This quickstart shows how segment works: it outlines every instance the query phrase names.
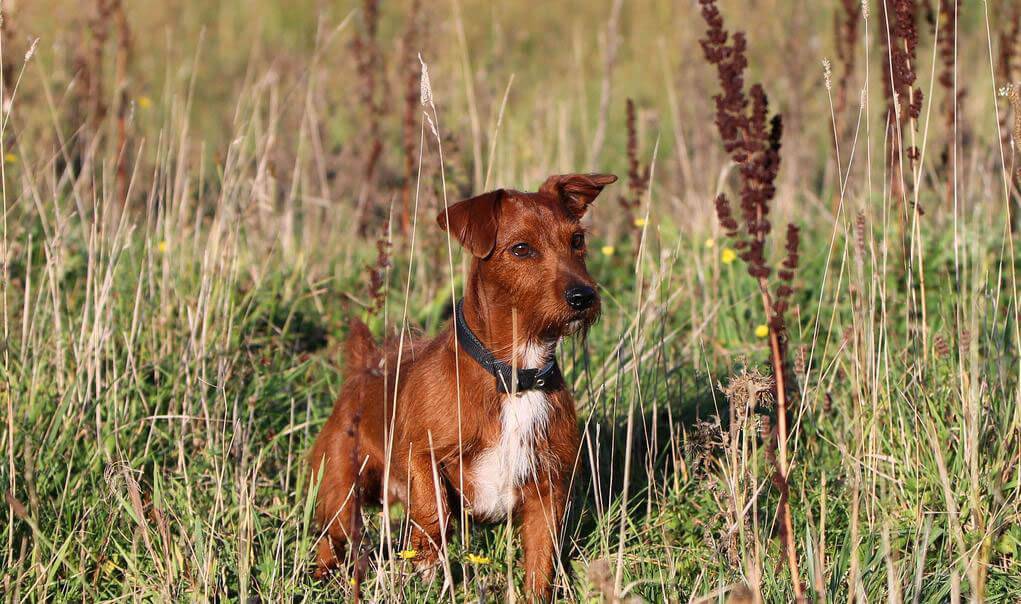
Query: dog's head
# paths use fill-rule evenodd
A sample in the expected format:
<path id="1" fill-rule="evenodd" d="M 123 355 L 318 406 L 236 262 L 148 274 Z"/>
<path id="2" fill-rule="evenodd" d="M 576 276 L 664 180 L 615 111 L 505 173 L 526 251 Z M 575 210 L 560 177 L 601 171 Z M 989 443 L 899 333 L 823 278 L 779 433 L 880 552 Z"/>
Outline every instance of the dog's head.
<path id="1" fill-rule="evenodd" d="M 604 187 L 616 181 L 617 176 L 604 174 L 569 174 L 550 176 L 535 194 L 500 189 L 452 205 L 437 217 L 438 224 L 474 256 L 473 268 L 478 285 L 487 289 L 489 300 L 514 306 L 525 330 L 546 337 L 559 337 L 591 325 L 599 315 L 600 302 L 594 281 L 587 271 L 585 260 L 587 248 L 585 231 L 580 220 Z"/>

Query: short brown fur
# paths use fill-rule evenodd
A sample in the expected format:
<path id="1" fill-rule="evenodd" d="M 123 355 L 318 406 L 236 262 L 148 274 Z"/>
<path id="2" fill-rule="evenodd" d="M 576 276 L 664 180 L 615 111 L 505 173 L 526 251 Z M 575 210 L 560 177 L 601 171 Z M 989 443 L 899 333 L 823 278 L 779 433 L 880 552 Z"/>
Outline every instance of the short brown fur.
<path id="1" fill-rule="evenodd" d="M 324 534 L 318 545 L 318 573 L 322 575 L 338 565 L 355 528 L 356 500 L 381 502 L 384 480 L 388 480 L 391 501 L 399 500 L 408 508 L 413 527 L 408 548 L 416 552 L 416 566 L 434 569 L 450 514 L 447 498 L 436 493 L 459 492 L 470 508 L 476 494 L 471 474 L 481 454 L 501 439 L 501 411 L 509 396 L 498 392 L 494 377 L 456 345 L 453 320 L 432 340 L 415 342 L 399 352 L 396 343 L 377 348 L 366 325 L 353 319 L 345 350 L 346 380 L 332 413 L 314 444 L 309 458 L 314 478 L 321 474 L 315 515 Z M 550 177 L 535 194 L 500 189 L 460 202 L 439 215 L 436 220 L 473 255 L 464 295 L 464 315 L 470 328 L 497 358 L 520 365 L 525 362 L 522 351 L 531 345 L 552 356 L 557 340 L 593 323 L 599 312 L 599 300 L 585 264 L 584 233 L 579 221 L 603 187 L 617 180 L 613 175 L 573 174 Z M 568 498 L 568 479 L 578 451 L 578 433 L 573 398 L 562 383 L 556 390 L 545 393 L 549 420 L 535 434 L 532 473 L 514 492 L 512 513 L 521 534 L 527 592 L 536 598 L 549 600 L 561 526 Z M 567 300 L 574 291 L 588 292 L 592 297 L 583 308 Z M 385 472 L 388 440 L 392 441 L 388 479 Z M 433 483 L 433 459 L 442 485 Z"/>

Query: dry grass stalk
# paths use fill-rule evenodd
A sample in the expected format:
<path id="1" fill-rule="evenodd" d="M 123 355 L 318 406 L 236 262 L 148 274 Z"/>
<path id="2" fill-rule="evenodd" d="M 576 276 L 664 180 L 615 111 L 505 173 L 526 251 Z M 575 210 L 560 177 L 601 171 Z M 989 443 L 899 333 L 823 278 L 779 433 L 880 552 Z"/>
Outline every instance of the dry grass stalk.
<path id="1" fill-rule="evenodd" d="M 1008 86 L 1014 81 L 1018 68 L 1017 60 L 1019 47 L 1021 47 L 1021 5 L 1014 3 L 1009 12 L 1000 20 L 1004 24 L 998 35 L 998 47 L 996 68 L 998 81 L 1003 82 Z M 1011 231 L 1017 233 L 1021 228 L 1021 187 L 1019 187 L 1019 179 L 1012 174 L 1009 180 L 1010 197 L 1012 201 L 1011 212 Z M 1012 149 L 1012 130 L 1009 126 L 1011 110 L 1001 112 L 999 127 L 1001 138 L 1001 145 L 1004 150 Z M 1017 146 L 1014 146 L 1009 161 L 1009 165 L 1016 165 Z"/>
<path id="2" fill-rule="evenodd" d="M 766 452 L 774 466 L 775 437 L 769 417 L 774 405 L 775 382 L 772 377 L 765 375 L 755 367 L 742 369 L 738 374 L 731 376 L 726 387 L 718 385 L 728 402 L 729 415 L 728 438 L 726 450 L 732 485 L 729 491 L 727 510 L 729 526 L 724 542 L 732 565 L 737 567 L 741 562 L 739 533 L 749 533 L 749 513 L 751 509 L 747 502 L 755 497 L 756 485 L 748 467 L 747 442 L 757 434 L 766 444 Z M 787 482 L 783 480 L 779 486 L 782 498 Z M 774 472 L 774 485 L 777 476 Z"/>
<path id="3" fill-rule="evenodd" d="M 589 152 L 587 164 L 589 169 L 595 169 L 595 165 L 601 153 L 605 140 L 611 95 L 612 75 L 617 58 L 617 54 L 620 42 L 619 26 L 623 0 L 614 0 L 612 5 L 607 23 L 603 45 L 604 51 L 603 73 L 601 83 L 598 119 Z"/>
<path id="4" fill-rule="evenodd" d="M 13 41 L 17 38 L 16 17 L 13 10 L 6 4 L 0 8 L 0 35 L 3 41 L 3 54 L 0 58 L 0 70 L 2 70 L 2 78 L 0 78 L 0 86 L 2 86 L 2 97 L 0 101 L 5 112 L 11 107 L 17 72 L 16 61 L 19 55 L 16 48 L 9 48 Z M 9 143 L 4 148 L 9 148 Z"/>
<path id="5" fill-rule="evenodd" d="M 917 78 L 915 71 L 915 61 L 918 38 L 916 23 L 917 6 L 915 0 L 878 1 L 880 38 L 883 48 L 884 66 L 882 79 L 887 102 L 887 123 L 891 133 L 887 156 L 891 197 L 898 205 L 898 216 L 906 266 L 909 255 L 907 239 L 908 201 L 904 183 L 903 157 L 907 158 L 912 169 L 919 156 L 918 148 L 904 144 L 904 134 L 915 127 L 922 107 L 923 95 L 914 85 Z M 893 9 L 888 11 L 888 3 Z"/>
<path id="6" fill-rule="evenodd" d="M 360 551 L 360 544 L 363 530 L 362 507 L 362 496 L 361 489 L 356 485 L 351 494 L 351 504 L 353 512 L 350 518 L 350 525 L 348 529 L 350 548 L 349 554 L 354 561 L 352 580 L 352 601 L 356 603 L 360 601 L 361 595 L 361 587 L 364 571 Z M 361 467 L 360 440 L 360 424 L 362 416 L 360 411 L 352 417 L 351 424 L 348 430 L 348 436 L 354 443 L 350 451 L 353 467 Z"/>
<path id="7" fill-rule="evenodd" d="M 93 157 L 105 142 L 110 142 L 113 148 L 118 203 L 123 205 L 126 201 L 130 176 L 129 146 L 129 126 L 132 103 L 130 95 L 129 76 L 133 53 L 133 36 L 122 0 L 96 0 L 84 24 L 84 33 L 79 39 L 72 60 L 75 83 L 72 89 L 70 108 L 65 114 L 73 142 L 67 152 L 74 178 L 87 187 L 89 179 L 81 178 L 91 170 Z M 116 41 L 112 90 L 114 94 L 112 108 L 107 94 L 109 89 L 105 70 L 108 47 L 114 34 Z M 104 136 L 104 128 L 108 126 L 111 113 L 115 119 L 112 136 Z"/>
<path id="8" fill-rule="evenodd" d="M 410 232 L 411 216 L 412 185 L 415 179 L 416 156 L 415 151 L 418 134 L 417 117 L 419 112 L 420 96 L 420 75 L 417 55 L 423 29 L 420 24 L 421 10 L 421 0 L 413 0 L 408 14 L 406 27 L 401 43 L 401 72 L 405 78 L 404 101 L 402 123 L 402 148 L 404 159 L 404 172 L 401 193 L 401 231 L 404 235 Z"/>
<path id="9" fill-rule="evenodd" d="M 723 18 L 713 0 L 700 0 L 702 15 L 707 24 L 706 36 L 701 42 L 707 62 L 715 66 L 722 91 L 714 97 L 716 109 L 716 124 L 726 150 L 739 166 L 742 227 L 732 214 L 730 203 L 725 194 L 720 194 L 715 202 L 718 218 L 746 264 L 749 275 L 758 283 L 765 314 L 770 324 L 769 337 L 774 373 L 777 408 L 777 441 L 779 454 L 776 458 L 774 480 L 781 492 L 782 539 L 796 598 L 804 599 L 800 576 L 788 497 L 787 464 L 787 420 L 785 374 L 787 370 L 785 314 L 793 289 L 791 285 L 798 262 L 799 233 L 797 227 L 789 224 L 787 232 L 787 256 L 779 273 L 781 282 L 774 293 L 770 291 L 768 280 L 771 271 L 764 254 L 766 240 L 771 228 L 768 216 L 775 193 L 775 180 L 779 171 L 782 121 L 778 114 L 770 118 L 767 97 L 761 84 L 754 84 L 745 92 L 744 71 L 747 66 L 746 39 L 743 32 L 736 32 L 728 45 L 729 34 L 724 28 Z"/>
<path id="10" fill-rule="evenodd" d="M 89 29 L 91 36 L 91 42 L 88 54 L 90 73 L 87 90 L 88 98 L 88 121 L 90 134 L 98 137 L 101 126 L 108 113 L 108 105 L 103 91 L 104 81 L 103 74 L 105 50 L 110 36 L 110 27 L 119 0 L 96 0 L 93 11 L 89 19 Z"/>
<path id="11" fill-rule="evenodd" d="M 960 0 L 945 0 L 940 3 L 939 14 L 936 27 L 938 34 L 939 53 L 941 64 L 939 82 L 944 90 L 944 113 L 947 132 L 947 145 L 945 151 L 947 175 L 946 196 L 946 206 L 951 209 L 954 200 L 957 174 L 957 151 L 960 140 L 960 111 L 966 91 L 965 87 L 958 87 L 956 70 L 957 56 L 957 37 L 959 4 Z"/>
<path id="12" fill-rule="evenodd" d="M 351 50 L 355 60 L 356 69 L 359 80 L 358 95 L 359 103 L 365 112 L 364 153 L 361 159 L 362 192 L 359 197 L 360 215 L 359 231 L 364 233 L 367 225 L 365 207 L 366 201 L 371 195 L 378 165 L 383 149 L 381 126 L 382 119 L 385 112 L 385 95 L 381 89 L 385 82 L 382 76 L 384 70 L 383 55 L 378 42 L 379 10 L 379 0 L 362 0 L 362 27 L 356 31 L 351 43 Z"/>
<path id="13" fill-rule="evenodd" d="M 1011 131 L 1014 148 L 1017 149 L 1021 148 L 1021 85 L 1015 84 L 1010 86 L 1007 96 L 1012 109 L 1014 122 Z M 1021 167 L 1015 167 L 1013 175 L 1016 181 L 1021 179 Z"/>
<path id="14" fill-rule="evenodd" d="M 642 166 L 639 158 L 636 108 L 633 100 L 628 97 L 627 102 L 626 128 L 627 132 L 628 184 L 627 194 L 619 196 L 618 202 L 623 210 L 628 225 L 631 230 L 636 255 L 639 247 L 639 239 L 642 229 L 638 220 L 638 211 L 641 205 L 642 197 L 648 189 L 650 177 L 650 165 Z"/>
<path id="15" fill-rule="evenodd" d="M 587 569 L 587 577 L 590 583 L 602 597 L 602 601 L 607 604 L 636 604 L 641 601 L 637 598 L 629 597 L 625 597 L 616 590 L 614 583 L 614 578 L 611 563 L 605 559 L 598 559 L 591 562 Z"/>
<path id="16" fill-rule="evenodd" d="M 366 266 L 368 281 L 367 291 L 369 299 L 369 312 L 374 315 L 380 313 L 384 307 L 386 296 L 387 275 L 391 264 L 390 250 L 392 246 L 392 242 L 389 236 L 389 220 L 384 223 L 382 230 L 383 234 L 376 240 L 377 256 L 375 264 Z"/>
<path id="17" fill-rule="evenodd" d="M 111 15 L 116 25 L 118 40 L 116 55 L 116 66 L 115 83 L 117 91 L 116 100 L 116 117 L 117 137 L 116 144 L 118 201 L 124 206 L 127 201 L 129 176 L 128 145 L 128 129 L 131 106 L 128 75 L 132 57 L 133 41 L 129 23 L 122 0 L 112 0 Z"/>
<path id="18" fill-rule="evenodd" d="M 837 82 L 834 106 L 834 112 L 838 121 L 837 132 L 842 133 L 841 119 L 847 105 L 847 93 L 851 77 L 855 68 L 855 54 L 858 42 L 858 33 L 859 23 L 862 17 L 860 0 L 842 0 L 842 11 L 836 14 L 834 27 L 836 46 L 836 55 L 840 70 Z"/>
<path id="19" fill-rule="evenodd" d="M 1009 83 L 1015 80 L 1014 76 L 1018 68 L 1017 62 L 1019 46 L 1021 46 L 1021 5 L 1013 3 L 1009 14 L 1005 14 L 1001 20 L 1003 27 L 998 33 L 996 70 L 998 82 Z M 1005 112 L 1000 117 L 1000 125 L 1001 141 L 1004 148 L 1008 148 L 1011 141 L 1011 132 L 1008 126 L 1009 113 Z"/>

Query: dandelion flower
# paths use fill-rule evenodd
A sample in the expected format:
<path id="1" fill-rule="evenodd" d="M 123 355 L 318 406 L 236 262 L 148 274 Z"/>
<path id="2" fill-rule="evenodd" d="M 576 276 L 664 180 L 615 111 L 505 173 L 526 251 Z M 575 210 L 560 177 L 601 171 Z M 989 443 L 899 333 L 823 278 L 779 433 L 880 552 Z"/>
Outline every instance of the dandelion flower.
<path id="1" fill-rule="evenodd" d="M 605 245 L 600 249 L 603 255 L 608 257 L 614 255 L 615 251 L 615 247 L 612 245 Z"/>
<path id="2" fill-rule="evenodd" d="M 9 152 L 4 155 L 4 162 L 8 164 L 16 164 L 18 160 L 18 156 L 11 152 Z"/>
<path id="3" fill-rule="evenodd" d="M 769 334 L 770 331 L 768 326 L 764 324 L 759 324 L 761 325 L 756 326 L 754 333 L 755 333 L 756 337 L 760 338 L 766 338 Z"/>
<path id="4" fill-rule="evenodd" d="M 646 219 L 642 217 L 639 217 L 634 219 L 634 226 L 640 228 L 644 227 L 647 223 Z"/>
<path id="5" fill-rule="evenodd" d="M 413 549 L 406 549 L 408 550 L 403 550 L 398 553 L 399 557 L 404 560 L 413 560 L 417 555 L 417 550 Z"/>
<path id="6" fill-rule="evenodd" d="M 473 565 L 486 565 L 491 563 L 491 559 L 488 557 L 469 553 L 467 557 L 469 563 Z"/>
<path id="7" fill-rule="evenodd" d="M 729 248 L 723 248 L 721 255 L 721 261 L 725 264 L 732 264 L 737 258 L 737 254 L 733 249 Z"/>

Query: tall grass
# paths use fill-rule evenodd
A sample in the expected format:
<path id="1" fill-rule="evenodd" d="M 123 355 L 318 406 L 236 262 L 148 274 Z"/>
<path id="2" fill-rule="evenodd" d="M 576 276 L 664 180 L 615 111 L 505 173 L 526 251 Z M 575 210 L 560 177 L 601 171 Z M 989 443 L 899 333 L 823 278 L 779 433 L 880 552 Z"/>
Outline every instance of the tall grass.
<path id="1" fill-rule="evenodd" d="M 350 316 L 366 317 L 378 336 L 438 329 L 467 266 L 430 221 L 440 208 L 485 185 L 533 189 L 548 175 L 597 165 L 620 174 L 648 164 L 648 181 L 624 213 L 613 190 L 594 209 L 590 269 L 601 285 L 605 313 L 586 338 L 561 345 L 562 367 L 578 401 L 582 440 L 556 581 L 564 600 L 790 601 L 795 584 L 780 542 L 780 493 L 772 484 L 767 435 L 779 420 L 767 397 L 773 373 L 760 285 L 746 277 L 715 217 L 712 199 L 739 191 L 739 177 L 710 121 L 716 74 L 702 60 L 696 3 L 666 2 L 533 6 L 472 1 L 422 5 L 417 26 L 406 21 L 408 3 L 378 3 L 373 101 L 358 88 L 366 70 L 345 50 L 366 25 L 362 4 L 242 2 L 122 5 L 131 60 L 118 59 L 117 34 L 103 42 L 104 69 L 89 67 L 89 88 L 75 50 L 95 41 L 75 2 L 3 4 L 0 265 L 0 392 L 3 507 L 0 590 L 8 600 L 343 599 L 353 596 L 351 567 L 322 582 L 312 578 L 312 493 L 304 457 L 344 378 L 337 352 Z M 749 78 L 763 82 L 787 120 L 771 218 L 801 225 L 798 271 L 787 310 L 789 538 L 807 598 L 838 601 L 1015 601 L 1021 597 L 1019 506 L 1021 413 L 1017 262 L 1009 210 L 1015 151 L 1000 128 L 1015 116 L 999 92 L 1005 6 L 959 2 L 956 23 L 918 29 L 915 86 L 927 93 L 916 120 L 892 131 L 881 82 L 891 74 L 877 2 L 857 14 L 845 5 L 719 1 L 729 27 L 749 31 Z M 446 573 L 426 583 L 400 555 L 409 522 L 401 510 L 365 507 L 360 596 L 377 601 L 499 600 L 522 592 L 512 526 L 469 526 L 449 532 Z M 948 63 L 937 39 L 954 26 L 957 87 L 969 90 L 955 111 L 968 136 L 955 136 L 931 89 Z M 794 69 L 850 53 L 844 107 L 832 113 L 822 71 Z M 421 45 L 435 105 L 408 115 L 407 90 L 422 74 L 397 41 Z M 891 187 L 890 154 L 904 140 L 919 148 L 903 173 L 909 204 Z M 88 106 L 116 107 L 126 94 L 128 111 L 110 111 L 91 128 Z M 939 161 L 947 140 L 956 140 L 956 161 Z M 844 25 L 840 47 L 830 27 L 837 11 Z M 378 138 L 381 150 L 368 180 L 365 167 Z M 954 171 L 954 203 L 946 204 L 949 169 Z"/>

